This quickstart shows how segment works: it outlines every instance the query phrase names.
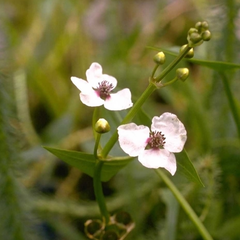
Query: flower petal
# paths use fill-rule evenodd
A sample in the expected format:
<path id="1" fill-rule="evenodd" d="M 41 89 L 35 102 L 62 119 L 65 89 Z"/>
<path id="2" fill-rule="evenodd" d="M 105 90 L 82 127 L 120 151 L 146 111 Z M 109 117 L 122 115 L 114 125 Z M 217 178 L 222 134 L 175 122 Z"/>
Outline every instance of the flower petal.
<path id="1" fill-rule="evenodd" d="M 75 77 L 71 77 L 71 80 L 74 85 L 82 92 L 87 93 L 93 91 L 93 90 L 90 84 L 86 81 L 82 79 Z"/>
<path id="2" fill-rule="evenodd" d="M 89 68 L 86 72 L 87 80 L 91 86 L 92 88 L 96 89 L 98 87 L 98 83 L 99 83 L 103 80 L 102 77 L 102 68 L 100 64 L 95 62 L 91 64 Z"/>
<path id="3" fill-rule="evenodd" d="M 164 168 L 172 174 L 170 175 L 174 175 L 176 171 L 177 166 L 176 165 L 176 159 L 174 154 L 164 149 L 147 149 L 149 150 L 144 150 L 138 157 L 139 163 L 140 161 L 142 165 L 148 168 L 152 168 L 156 169 L 160 167 L 163 168 Z"/>
<path id="4" fill-rule="evenodd" d="M 123 151 L 131 156 L 138 156 L 145 148 L 147 144 L 147 139 L 149 135 L 149 131 L 150 131 L 148 127 L 141 125 L 139 126 L 134 123 L 128 123 L 130 124 L 121 125 L 118 127 L 119 143 Z"/>
<path id="5" fill-rule="evenodd" d="M 117 81 L 115 77 L 105 74 L 103 74 L 102 77 L 102 81 L 106 81 L 110 84 L 109 85 L 111 84 L 112 85 L 112 89 L 114 89 L 117 85 Z"/>
<path id="6" fill-rule="evenodd" d="M 96 92 L 92 89 L 92 92 L 89 92 L 85 94 L 86 93 L 80 93 L 80 99 L 82 102 L 84 104 L 91 107 L 95 107 L 100 106 L 104 104 L 104 100 L 100 98 Z"/>
<path id="7" fill-rule="evenodd" d="M 151 130 L 154 131 L 161 131 L 163 135 L 164 133 L 165 141 L 164 148 L 171 152 L 181 152 L 187 139 L 187 133 L 185 128 L 182 122 L 178 119 L 176 115 L 171 113 L 166 112 L 159 117 L 154 117 L 152 120 Z"/>
<path id="8" fill-rule="evenodd" d="M 131 100 L 131 94 L 130 90 L 126 88 L 121 90 L 116 93 L 114 93 L 110 94 L 110 98 L 109 96 L 105 101 L 104 105 L 106 109 L 115 111 L 127 109 L 131 107 L 132 107 L 133 104 Z"/>

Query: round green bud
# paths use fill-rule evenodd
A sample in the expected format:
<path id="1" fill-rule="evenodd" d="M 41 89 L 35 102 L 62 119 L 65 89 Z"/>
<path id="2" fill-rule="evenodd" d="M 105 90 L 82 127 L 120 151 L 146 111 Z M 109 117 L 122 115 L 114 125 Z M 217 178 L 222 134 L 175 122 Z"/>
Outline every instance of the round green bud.
<path id="1" fill-rule="evenodd" d="M 110 131 L 110 126 L 109 124 L 105 119 L 101 118 L 96 122 L 95 126 L 95 130 L 96 132 L 101 134 L 106 133 Z"/>
<path id="2" fill-rule="evenodd" d="M 201 24 L 203 29 L 207 30 L 209 27 L 208 23 L 205 21 L 204 20 Z"/>
<path id="3" fill-rule="evenodd" d="M 195 24 L 195 28 L 199 30 L 202 26 L 202 22 L 198 22 Z"/>
<path id="4" fill-rule="evenodd" d="M 197 43 L 202 40 L 201 35 L 197 33 L 193 33 L 191 34 L 190 34 L 189 38 L 191 42 L 196 43 Z"/>
<path id="5" fill-rule="evenodd" d="M 165 63 L 165 54 L 162 52 L 158 52 L 154 57 L 154 59 L 155 63 L 161 65 Z"/>
<path id="6" fill-rule="evenodd" d="M 187 68 L 178 68 L 176 71 L 177 77 L 179 80 L 184 81 L 188 78 L 189 74 L 189 69 Z"/>
<path id="7" fill-rule="evenodd" d="M 192 47 L 185 56 L 185 58 L 192 58 L 194 55 L 194 51 Z M 182 53 L 187 46 L 187 44 L 183 45 L 180 49 L 180 53 Z"/>
<path id="8" fill-rule="evenodd" d="M 198 33 L 198 30 L 195 28 L 190 28 L 188 32 L 188 35 L 191 35 L 193 33 Z"/>
<path id="9" fill-rule="evenodd" d="M 207 30 L 203 32 L 202 35 L 201 34 L 203 40 L 205 41 L 209 41 L 211 38 L 211 32 L 208 30 Z"/>

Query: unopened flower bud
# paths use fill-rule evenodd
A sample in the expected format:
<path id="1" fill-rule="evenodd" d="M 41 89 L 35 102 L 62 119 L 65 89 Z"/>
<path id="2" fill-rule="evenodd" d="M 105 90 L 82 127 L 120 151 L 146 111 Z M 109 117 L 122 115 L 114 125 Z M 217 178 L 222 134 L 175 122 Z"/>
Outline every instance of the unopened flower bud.
<path id="1" fill-rule="evenodd" d="M 198 30 L 195 28 L 190 28 L 188 32 L 188 35 L 191 35 L 193 33 L 198 33 Z"/>
<path id="2" fill-rule="evenodd" d="M 95 126 L 95 130 L 96 132 L 101 134 L 106 133 L 110 131 L 110 126 L 109 124 L 105 119 L 101 118 L 96 122 Z"/>
<path id="3" fill-rule="evenodd" d="M 202 26 L 202 22 L 198 22 L 195 24 L 195 28 L 199 30 Z"/>
<path id="4" fill-rule="evenodd" d="M 189 74 L 189 69 L 187 68 L 178 68 L 176 71 L 177 77 L 179 80 L 184 81 L 188 78 Z"/>
<path id="5" fill-rule="evenodd" d="M 211 38 L 211 32 L 208 30 L 207 30 L 203 32 L 202 35 L 202 39 L 205 41 L 209 41 Z"/>
<path id="6" fill-rule="evenodd" d="M 202 28 L 206 30 L 210 27 L 209 26 L 207 22 L 205 21 L 203 21 L 202 24 Z"/>
<path id="7" fill-rule="evenodd" d="M 192 58 L 194 55 L 194 51 L 192 47 L 185 56 L 187 58 Z M 182 53 L 187 46 L 187 45 L 188 44 L 184 45 L 180 48 L 180 53 Z"/>
<path id="8" fill-rule="evenodd" d="M 157 64 L 161 65 L 165 63 L 165 54 L 163 52 L 159 52 L 154 56 L 154 60 Z"/>
<path id="9" fill-rule="evenodd" d="M 196 43 L 197 43 L 202 40 L 201 35 L 200 35 L 197 33 L 192 33 L 192 35 L 191 33 L 189 37 L 191 41 L 191 42 Z"/>

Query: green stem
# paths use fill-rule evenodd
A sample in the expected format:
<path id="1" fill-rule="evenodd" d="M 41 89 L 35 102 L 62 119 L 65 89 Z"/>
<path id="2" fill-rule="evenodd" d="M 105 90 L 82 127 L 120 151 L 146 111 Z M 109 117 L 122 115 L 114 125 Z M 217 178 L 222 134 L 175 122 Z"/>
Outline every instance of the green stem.
<path id="1" fill-rule="evenodd" d="M 162 179 L 167 186 L 171 191 L 176 198 L 179 203 L 182 207 L 191 220 L 195 225 L 202 237 L 206 240 L 213 240 L 213 239 L 203 224 L 198 217 L 189 204 L 176 187 L 173 183 L 165 174 L 161 169 L 157 169 L 156 172 Z"/>
<path id="2" fill-rule="evenodd" d="M 98 149 L 101 137 L 102 134 L 97 133 L 96 138 L 94 149 L 94 155 L 96 158 L 97 159 L 98 159 L 98 155 L 97 152 L 98 154 Z"/>
<path id="3" fill-rule="evenodd" d="M 151 78 L 154 78 L 155 73 L 160 65 L 158 64 L 156 64 L 154 68 L 152 73 Z"/>
<path id="4" fill-rule="evenodd" d="M 165 83 L 162 83 L 162 87 L 165 87 L 177 81 L 178 79 L 178 77 L 175 77 L 175 78 Z"/>
<path id="5" fill-rule="evenodd" d="M 222 71 L 220 74 L 220 75 L 222 79 L 224 86 L 225 91 L 229 104 L 234 120 L 236 125 L 239 138 L 240 138 L 240 119 L 237 107 L 234 100 L 229 83 L 229 82 L 226 76 Z"/>
<path id="6" fill-rule="evenodd" d="M 100 108 L 99 107 L 95 107 L 94 112 L 93 110 L 92 124 L 92 128 L 94 131 L 93 132 L 95 140 L 97 137 L 97 132 L 93 129 L 95 129 L 95 125 L 99 118 L 100 112 Z"/>
<path id="7" fill-rule="evenodd" d="M 94 171 L 93 186 L 94 184 L 94 191 L 96 199 L 96 200 L 98 203 L 101 214 L 103 218 L 104 223 L 107 225 L 109 223 L 110 217 L 107 208 L 103 192 L 102 188 L 101 179 L 101 172 L 104 162 L 97 159 Z"/>

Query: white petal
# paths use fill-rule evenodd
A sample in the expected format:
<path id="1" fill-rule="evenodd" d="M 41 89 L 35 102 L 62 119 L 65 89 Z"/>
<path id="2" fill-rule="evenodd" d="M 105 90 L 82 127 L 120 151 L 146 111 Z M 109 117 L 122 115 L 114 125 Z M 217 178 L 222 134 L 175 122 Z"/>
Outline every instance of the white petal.
<path id="1" fill-rule="evenodd" d="M 164 148 L 171 152 L 181 152 L 187 139 L 187 133 L 185 128 L 183 124 L 177 117 L 175 114 L 169 113 L 168 112 L 163 114 L 159 117 L 154 117 L 152 120 L 151 130 L 154 131 L 161 131 L 163 135 L 164 133 L 165 141 Z"/>
<path id="2" fill-rule="evenodd" d="M 106 81 L 110 84 L 108 85 L 112 84 L 112 89 L 113 89 L 117 86 L 117 82 L 116 78 L 115 78 L 112 76 L 105 74 L 103 74 L 102 77 L 102 81 Z"/>
<path id="3" fill-rule="evenodd" d="M 80 93 L 80 99 L 82 102 L 84 104 L 91 107 L 95 107 L 100 106 L 104 104 L 104 100 L 100 98 L 94 90 L 93 89 L 91 93 L 83 94 L 85 93 Z"/>
<path id="4" fill-rule="evenodd" d="M 141 125 L 139 126 L 134 123 L 128 123 L 130 124 L 121 125 L 118 127 L 119 143 L 123 151 L 131 156 L 138 156 L 145 148 L 147 144 L 147 140 L 149 136 L 149 128 L 145 126 Z"/>
<path id="5" fill-rule="evenodd" d="M 127 109 L 131 107 L 132 107 L 133 104 L 131 100 L 131 94 L 130 90 L 126 88 L 126 89 L 121 90 L 116 93 L 110 94 L 110 98 L 109 96 L 105 101 L 104 105 L 106 109 L 115 111 Z"/>
<path id="6" fill-rule="evenodd" d="M 93 91 L 93 90 L 89 83 L 86 81 L 82 79 L 75 77 L 71 77 L 71 80 L 72 82 L 80 91 L 85 93 Z"/>
<path id="7" fill-rule="evenodd" d="M 160 167 L 163 168 L 164 168 L 172 174 L 170 175 L 174 175 L 176 171 L 176 159 L 174 154 L 164 149 L 147 149 L 149 150 L 144 150 L 138 157 L 139 162 L 141 162 L 143 166 L 144 166 L 148 168 L 152 168 L 156 169 Z"/>
<path id="8" fill-rule="evenodd" d="M 92 63 L 88 70 L 86 72 L 87 80 L 91 86 L 92 88 L 96 89 L 98 87 L 98 83 L 99 83 L 103 80 L 102 77 L 102 69 L 101 65 L 95 62 L 93 63 Z"/>

